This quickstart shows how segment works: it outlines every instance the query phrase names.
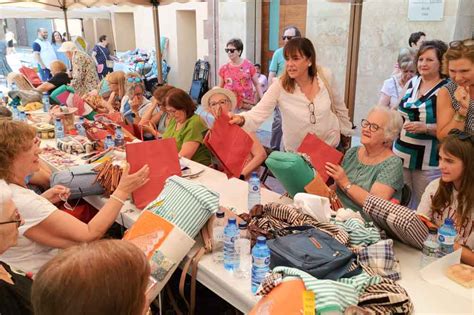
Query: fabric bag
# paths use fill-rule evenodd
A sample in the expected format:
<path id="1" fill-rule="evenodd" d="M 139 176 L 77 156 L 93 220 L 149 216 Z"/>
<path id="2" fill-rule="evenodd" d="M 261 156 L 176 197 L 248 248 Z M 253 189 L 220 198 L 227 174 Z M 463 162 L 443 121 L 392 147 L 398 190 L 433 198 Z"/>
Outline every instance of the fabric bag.
<path id="1" fill-rule="evenodd" d="M 327 161 L 334 164 L 340 164 L 343 158 L 343 154 L 341 152 L 327 144 L 322 140 L 315 135 L 310 133 L 308 133 L 303 140 L 297 151 L 301 153 L 304 153 L 309 156 L 311 164 L 316 170 L 323 180 L 323 181 L 327 183 L 330 177 L 327 173 L 325 167 Z"/>
<path id="2" fill-rule="evenodd" d="M 336 193 L 330 188 L 326 184 L 318 173 L 317 173 L 313 180 L 304 188 L 307 193 L 320 196 L 325 197 L 329 199 L 330 205 L 332 210 L 336 211 L 341 208 L 344 208 Z"/>
<path id="3" fill-rule="evenodd" d="M 93 169 L 95 165 L 85 164 L 83 165 L 75 166 L 67 169 L 55 172 L 51 175 L 50 179 L 51 187 L 55 185 L 62 185 L 68 187 L 70 190 L 71 194 L 69 198 L 72 200 L 87 196 L 94 195 L 102 195 L 104 191 L 101 185 L 95 181 L 97 174 Z"/>
<path id="4" fill-rule="evenodd" d="M 250 154 L 253 143 L 252 139 L 243 129 L 236 125 L 230 125 L 228 116 L 222 113 L 215 121 L 213 127 L 206 135 L 204 141 L 205 144 L 222 165 L 227 176 L 239 178 L 239 177 Z"/>
<path id="5" fill-rule="evenodd" d="M 350 251 L 347 247 L 338 242 L 327 234 L 312 227 L 307 226 L 291 227 L 285 229 L 291 231 L 301 231 L 299 232 L 267 241 L 271 252 L 270 267 L 283 266 L 295 268 L 302 270 L 319 279 L 323 279 L 336 280 L 340 278 L 353 276 L 360 273 L 361 269 L 351 270 L 351 266 L 356 260 L 356 255 Z"/>
<path id="6" fill-rule="evenodd" d="M 305 191 L 304 188 L 314 177 L 314 172 L 311 166 L 302 156 L 295 153 L 287 152 L 273 151 L 266 160 L 265 163 L 272 173 L 283 186 L 292 198 L 296 193 Z"/>
<path id="7" fill-rule="evenodd" d="M 106 60 L 106 67 L 112 69 L 114 68 L 114 61 L 112 60 Z"/>
<path id="8" fill-rule="evenodd" d="M 50 97 L 55 103 L 60 104 L 67 104 L 67 101 L 70 94 L 74 94 L 74 89 L 71 87 L 67 85 L 62 85 L 54 90 L 51 94 Z"/>
<path id="9" fill-rule="evenodd" d="M 144 185 L 132 193 L 133 199 L 136 206 L 141 210 L 152 201 L 160 194 L 163 189 L 166 179 L 173 175 L 181 175 L 181 170 L 175 138 L 168 138 L 170 139 L 157 140 L 135 143 L 127 143 L 125 147 L 127 160 L 130 164 L 130 173 L 134 173 L 147 164 L 150 169 L 150 174 L 149 181 Z"/>
<path id="10" fill-rule="evenodd" d="M 319 196 L 305 193 L 297 193 L 294 197 L 294 205 L 301 209 L 302 212 L 312 217 L 321 222 L 329 222 L 331 215 L 331 208 L 329 198 Z"/>

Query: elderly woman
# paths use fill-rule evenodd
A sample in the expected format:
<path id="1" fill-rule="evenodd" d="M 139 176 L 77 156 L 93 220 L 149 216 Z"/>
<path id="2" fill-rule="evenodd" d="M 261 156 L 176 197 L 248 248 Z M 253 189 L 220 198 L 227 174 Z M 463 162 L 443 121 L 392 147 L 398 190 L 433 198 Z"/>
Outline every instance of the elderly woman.
<path id="1" fill-rule="evenodd" d="M 129 166 L 125 166 L 119 185 L 110 198 L 89 223 L 85 224 L 67 213 L 58 209 L 55 204 L 68 198 L 67 190 L 53 190 L 49 200 L 35 193 L 27 188 L 24 177 L 39 170 L 40 141 L 36 136 L 35 128 L 18 121 L 0 120 L 0 179 L 6 180 L 10 185 L 13 195 L 13 199 L 21 216 L 25 219 L 25 224 L 19 228 L 20 235 L 18 245 L 12 247 L 0 255 L 0 259 L 16 267 L 28 272 L 36 273 L 42 265 L 55 256 L 60 248 L 66 248 L 82 242 L 89 242 L 101 238 L 115 220 L 129 194 L 147 182 L 150 168 L 146 166 L 134 174 L 128 174 Z"/>
<path id="2" fill-rule="evenodd" d="M 286 62 L 285 73 L 272 84 L 264 95 L 261 101 L 250 111 L 233 116 L 230 122 L 243 126 L 245 130 L 256 131 L 263 122 L 272 115 L 275 107 L 279 106 L 282 118 L 283 144 L 285 150 L 296 151 L 304 138 L 309 133 L 313 133 L 330 145 L 336 147 L 340 144 L 340 133 L 346 136 L 352 135 L 352 125 L 348 116 L 348 111 L 336 86 L 330 71 L 323 68 L 319 74 L 316 65 L 316 55 L 314 47 L 308 38 L 292 38 L 284 47 L 284 55 Z"/>
<path id="3" fill-rule="evenodd" d="M 121 107 L 120 111 L 124 117 L 129 123 L 133 123 L 137 124 L 140 123 L 142 117 L 150 106 L 151 106 L 151 102 L 144 96 L 145 91 L 145 87 L 142 79 L 135 74 L 127 74 L 125 87 L 126 89 L 126 93 L 122 99 L 121 103 Z"/>
<path id="4" fill-rule="evenodd" d="M 92 56 L 97 66 L 97 71 L 100 79 L 101 79 L 113 71 L 113 58 L 108 48 L 108 40 L 106 35 L 101 35 L 98 41 L 92 50 Z"/>
<path id="5" fill-rule="evenodd" d="M 362 127 L 361 146 L 351 148 L 346 152 L 341 166 L 330 163 L 326 165 L 327 174 L 334 178 L 337 188 L 336 193 L 345 207 L 362 212 L 362 206 L 368 194 L 374 195 L 387 200 L 393 199 L 400 200 L 403 184 L 403 173 L 402 160 L 391 151 L 393 141 L 398 137 L 403 124 L 401 116 L 395 111 L 383 106 L 376 106 L 370 110 L 367 119 L 363 119 L 361 123 Z"/>
<path id="6" fill-rule="evenodd" d="M 71 62 L 72 70 L 72 76 L 71 85 L 74 89 L 76 93 L 82 96 L 93 90 L 98 86 L 99 80 L 96 69 L 94 60 L 90 56 L 83 52 L 77 49 L 76 45 L 70 41 L 65 41 L 58 50 L 60 52 L 64 52 L 68 58 Z"/>
<path id="7" fill-rule="evenodd" d="M 439 91 L 448 81 L 441 73 L 441 60 L 448 47 L 444 42 L 437 40 L 423 42 L 417 54 L 416 60 L 417 66 L 417 75 L 410 80 L 407 86 L 405 94 L 400 102 L 398 110 L 402 115 L 405 122 L 399 138 L 395 142 L 393 150 L 396 155 L 403 159 L 404 167 L 404 181 L 411 188 L 412 196 L 410 203 L 410 208 L 415 209 L 419 202 L 422 194 L 428 183 L 440 176 L 438 165 L 438 141 L 436 137 L 437 121 L 437 95 Z"/>
<path id="8" fill-rule="evenodd" d="M 256 102 L 254 92 L 254 87 L 256 91 L 259 99 L 261 99 L 263 95 L 258 79 L 258 75 L 254 66 L 250 61 L 241 57 L 244 45 L 240 39 L 232 39 L 227 42 L 225 50 L 229 59 L 228 63 L 222 66 L 219 70 L 219 86 L 234 92 L 237 98 L 237 108 L 250 109 Z"/>
<path id="9" fill-rule="evenodd" d="M 447 51 L 443 57 L 443 63 L 444 73 L 450 76 L 451 81 L 439 90 L 438 97 L 437 118 L 438 122 L 437 127 L 437 137 L 441 140 L 448 134 L 451 129 L 456 129 L 463 130 L 467 132 L 474 132 L 474 39 L 467 39 L 463 41 L 455 41 L 451 42 Z"/>
<path id="10" fill-rule="evenodd" d="M 210 153 L 204 144 L 204 137 L 208 129 L 206 125 L 199 115 L 195 114 L 196 106 L 190 96 L 184 91 L 178 88 L 170 90 L 165 99 L 166 110 L 171 119 L 163 136 L 164 139 L 169 138 L 175 138 L 180 156 L 187 158 L 207 166 L 211 164 L 211 157 Z"/>
<path id="11" fill-rule="evenodd" d="M 201 102 L 204 110 L 211 113 L 216 118 L 223 114 L 228 115 L 236 107 L 236 97 L 232 92 L 226 89 L 215 87 L 206 93 L 202 98 Z M 253 143 L 249 157 L 242 171 L 240 179 L 245 179 L 254 171 L 256 171 L 267 157 L 265 150 L 257 137 L 255 133 L 248 133 L 252 139 Z"/>
<path id="12" fill-rule="evenodd" d="M 47 263 L 36 276 L 32 290 L 32 302 L 35 315 L 76 315 L 89 314 L 144 315 L 149 306 L 146 295 L 150 272 L 150 268 L 147 259 L 142 251 L 131 242 L 119 240 L 101 240 L 92 243 L 75 246 L 65 250 Z M 106 281 L 98 281 L 103 278 Z"/>
<path id="13" fill-rule="evenodd" d="M 71 81 L 67 73 L 67 67 L 62 61 L 56 60 L 50 64 L 51 73 L 53 77 L 39 86 L 35 89 L 41 92 L 46 92 L 50 94 L 57 88 L 63 85 L 68 85 Z"/>
<path id="14" fill-rule="evenodd" d="M 2 301 L 0 304 L 0 314 L 33 314 L 33 310 L 30 301 L 30 294 L 32 279 L 28 278 L 22 273 L 16 270 L 15 267 L 0 261 L 0 296 Z M 4 180 L 0 180 L 0 255 L 9 248 L 17 244 L 18 234 L 18 229 L 24 222 L 17 210 L 15 205 L 12 200 L 12 192 L 8 185 Z"/>
<path id="15" fill-rule="evenodd" d="M 166 110 L 165 99 L 169 91 L 175 88 L 169 84 L 165 86 L 161 86 L 155 89 L 153 93 L 152 105 L 148 107 L 148 108 L 142 117 L 139 124 L 144 126 L 148 132 L 153 133 L 155 137 L 162 135 L 165 131 L 171 119 Z M 154 126 L 156 126 L 156 130 L 148 127 L 150 123 Z M 156 112 L 157 107 L 160 109 Z"/>

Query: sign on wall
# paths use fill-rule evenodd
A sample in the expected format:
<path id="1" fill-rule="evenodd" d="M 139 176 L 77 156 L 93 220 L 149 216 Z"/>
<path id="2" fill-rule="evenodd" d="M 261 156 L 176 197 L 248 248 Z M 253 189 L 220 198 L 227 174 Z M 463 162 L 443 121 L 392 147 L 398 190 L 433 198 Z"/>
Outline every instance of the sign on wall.
<path id="1" fill-rule="evenodd" d="M 408 13 L 408 19 L 411 21 L 440 21 L 443 19 L 444 9 L 444 0 L 409 0 Z"/>

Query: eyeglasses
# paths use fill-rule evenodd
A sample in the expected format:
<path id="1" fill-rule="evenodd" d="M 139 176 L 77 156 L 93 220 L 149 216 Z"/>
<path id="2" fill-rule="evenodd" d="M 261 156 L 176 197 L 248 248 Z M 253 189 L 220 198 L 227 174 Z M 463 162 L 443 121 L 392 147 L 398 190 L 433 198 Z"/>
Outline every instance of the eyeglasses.
<path id="1" fill-rule="evenodd" d="M 297 36 L 287 36 L 283 35 L 282 38 L 282 40 L 290 40 L 296 37 Z"/>
<path id="2" fill-rule="evenodd" d="M 462 48 L 462 46 L 466 47 L 470 46 L 474 46 L 474 39 L 467 39 L 463 40 L 458 40 L 452 41 L 449 43 L 449 47 L 452 48 Z"/>
<path id="3" fill-rule="evenodd" d="M 83 196 L 83 192 L 81 188 L 79 186 L 78 189 L 80 192 L 80 196 L 76 201 L 75 205 L 73 207 L 68 201 L 68 197 L 63 194 L 59 194 L 59 196 L 60 200 L 64 202 L 63 207 L 64 205 L 64 208 L 70 211 L 74 211 L 77 206 L 82 198 Z M 70 187 L 72 182 L 73 181 L 75 176 L 73 172 L 71 171 L 70 170 L 71 178 L 71 179 L 69 183 L 66 187 Z"/>
<path id="4" fill-rule="evenodd" d="M 6 221 L 2 222 L 0 222 L 0 225 L 7 224 L 16 223 L 17 227 L 20 227 L 23 223 L 20 215 L 18 211 L 16 209 L 15 211 L 15 215 L 13 220 Z"/>
<path id="5" fill-rule="evenodd" d="M 310 123 L 312 124 L 316 124 L 315 110 L 314 103 L 312 102 L 308 104 L 308 106 L 310 113 Z"/>
<path id="6" fill-rule="evenodd" d="M 473 145 L 474 143 L 474 134 L 472 133 L 462 131 L 458 129 L 451 129 L 448 133 L 448 135 L 454 135 L 459 139 L 462 141 L 464 141 L 469 140 Z"/>
<path id="7" fill-rule="evenodd" d="M 222 100 L 214 102 L 210 102 L 209 105 L 212 108 L 219 106 L 223 106 L 227 104 L 230 101 L 226 99 L 222 99 Z"/>
<path id="8" fill-rule="evenodd" d="M 128 79 L 127 77 L 127 82 L 131 83 L 135 82 L 136 83 L 140 83 L 141 81 L 142 80 L 138 77 L 129 77 Z"/>
<path id="9" fill-rule="evenodd" d="M 379 124 L 371 123 L 367 120 L 362 118 L 361 123 L 362 128 L 370 128 L 368 129 L 372 132 L 375 132 L 382 128 L 378 125 Z"/>
<path id="10" fill-rule="evenodd" d="M 232 48 L 225 48 L 225 52 L 227 53 L 231 52 L 229 53 L 233 53 L 238 49 Z"/>

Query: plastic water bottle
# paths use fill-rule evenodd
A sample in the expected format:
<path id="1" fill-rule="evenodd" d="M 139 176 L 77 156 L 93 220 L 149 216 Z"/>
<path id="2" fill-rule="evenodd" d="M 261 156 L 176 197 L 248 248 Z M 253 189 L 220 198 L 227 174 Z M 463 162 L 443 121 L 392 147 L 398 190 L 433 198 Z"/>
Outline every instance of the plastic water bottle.
<path id="1" fill-rule="evenodd" d="M 50 104 L 49 95 L 47 92 L 43 92 L 42 99 L 43 106 L 43 110 L 44 112 L 48 112 L 50 108 Z"/>
<path id="2" fill-rule="evenodd" d="M 15 82 L 12 82 L 10 86 L 11 91 L 17 91 L 18 89 L 18 88 Z"/>
<path id="3" fill-rule="evenodd" d="M 4 96 L 3 91 L 0 90 L 0 106 L 4 106 L 5 104 L 4 100 Z"/>
<path id="4" fill-rule="evenodd" d="M 247 222 L 243 221 L 243 222 L 239 223 L 239 237 L 236 241 L 235 246 L 239 261 L 239 266 L 235 272 L 236 277 L 246 279 L 250 277 L 250 272 L 252 263 L 251 250 L 251 245 L 247 227 Z"/>
<path id="5" fill-rule="evenodd" d="M 270 250 L 267 245 L 265 236 L 258 236 L 256 245 L 252 249 L 252 262 L 251 285 L 251 289 L 254 295 L 257 291 L 258 287 L 265 277 L 265 276 L 270 270 Z"/>
<path id="6" fill-rule="evenodd" d="M 438 258 L 439 246 L 437 239 L 438 228 L 434 227 L 430 227 L 429 230 L 429 234 L 423 244 L 421 260 L 421 269 L 434 261 Z"/>
<path id="7" fill-rule="evenodd" d="M 56 118 L 55 121 L 55 138 L 58 139 L 64 138 L 65 134 L 64 131 L 64 127 L 62 122 L 60 118 Z"/>
<path id="8" fill-rule="evenodd" d="M 15 104 L 13 104 L 12 107 L 12 119 L 15 120 L 19 120 L 20 118 L 20 112 L 17 105 Z"/>
<path id="9" fill-rule="evenodd" d="M 17 118 L 21 121 L 27 122 L 25 121 L 27 121 L 27 117 L 25 112 L 24 111 L 20 111 L 19 113 L 19 117 Z"/>
<path id="10" fill-rule="evenodd" d="M 111 135 L 107 135 L 107 136 L 104 142 L 104 149 L 113 148 L 115 144 L 113 139 Z"/>
<path id="11" fill-rule="evenodd" d="M 256 205 L 260 204 L 261 202 L 260 181 L 258 177 L 257 172 L 252 172 L 251 177 L 249 180 L 248 201 L 248 209 L 249 211 Z"/>
<path id="12" fill-rule="evenodd" d="M 331 214 L 330 221 L 330 223 L 336 225 L 336 214 Z"/>
<path id="13" fill-rule="evenodd" d="M 443 225 L 439 228 L 438 233 L 439 253 L 439 257 L 446 255 L 454 251 L 454 244 L 457 236 L 457 232 L 454 226 L 454 221 L 450 218 L 446 218 Z"/>
<path id="14" fill-rule="evenodd" d="M 86 137 L 86 131 L 84 127 L 84 119 L 82 116 L 79 118 L 79 122 L 76 125 L 76 129 L 79 135 L 82 136 Z"/>
<path id="15" fill-rule="evenodd" d="M 226 226 L 224 230 L 224 268 L 229 271 L 235 271 L 238 267 L 238 259 L 235 248 L 235 241 L 238 237 L 239 232 L 237 227 L 235 218 L 229 218 Z"/>
<path id="16" fill-rule="evenodd" d="M 119 147 L 124 145 L 124 136 L 123 131 L 121 126 L 117 126 L 115 129 L 115 146 Z"/>
<path id="17" fill-rule="evenodd" d="M 216 212 L 216 217 L 213 223 L 213 237 L 212 241 L 213 257 L 213 261 L 217 263 L 222 264 L 224 260 L 223 254 L 224 240 L 225 219 L 225 215 L 223 211 L 219 209 L 217 213 Z"/>

